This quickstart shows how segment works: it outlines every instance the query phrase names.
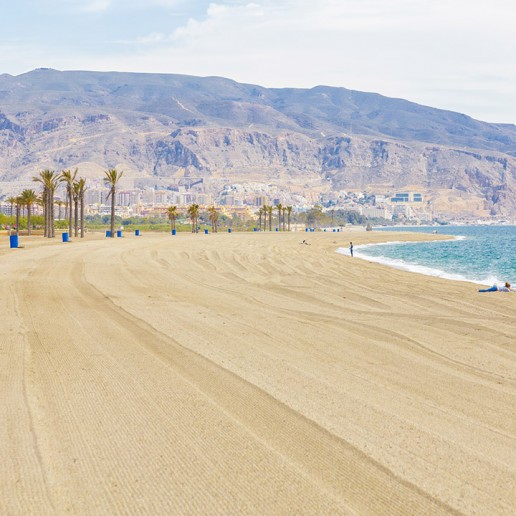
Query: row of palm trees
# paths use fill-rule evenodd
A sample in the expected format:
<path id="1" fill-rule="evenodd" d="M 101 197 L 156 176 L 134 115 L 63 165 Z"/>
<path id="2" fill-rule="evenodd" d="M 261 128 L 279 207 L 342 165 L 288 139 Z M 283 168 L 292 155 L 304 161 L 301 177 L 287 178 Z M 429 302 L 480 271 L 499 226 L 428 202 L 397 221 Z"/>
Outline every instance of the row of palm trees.
<path id="1" fill-rule="evenodd" d="M 41 183 L 43 188 L 40 198 L 34 190 L 24 190 L 20 196 L 7 199 L 11 204 L 11 216 L 14 204 L 16 208 L 16 230 L 18 234 L 20 211 L 25 206 L 27 210 L 27 216 L 28 234 L 31 235 L 31 219 L 32 207 L 36 204 L 43 205 L 44 227 L 44 236 L 50 238 L 55 237 L 55 205 L 59 204 L 60 209 L 63 203 L 54 199 L 56 189 L 60 184 L 64 184 L 66 189 L 65 216 L 68 220 L 69 231 L 70 237 L 75 229 L 75 238 L 80 233 L 82 239 L 84 235 L 84 200 L 86 189 L 86 179 L 82 178 L 77 179 L 78 169 L 73 172 L 64 169 L 60 174 L 48 169 L 44 170 L 37 176 L 33 177 L 33 181 Z M 270 231 L 272 231 L 272 221 L 274 208 L 278 211 L 278 230 L 290 231 L 290 226 L 292 206 L 284 206 L 280 203 L 275 206 L 263 206 L 258 212 L 260 229 L 266 230 L 268 221 Z M 114 169 L 105 170 L 104 184 L 109 188 L 108 198 L 111 197 L 110 237 L 114 237 L 115 211 L 115 198 L 117 186 L 124 173 Z M 192 223 L 192 232 L 197 233 L 199 229 L 200 206 L 194 203 L 188 207 L 187 214 Z M 213 232 L 218 232 L 218 225 L 219 213 L 213 205 L 207 211 Z M 170 206 L 166 211 L 173 230 L 176 230 L 176 221 L 180 215 L 176 206 Z"/>
<path id="2" fill-rule="evenodd" d="M 258 211 L 259 223 L 260 231 L 262 228 L 262 221 L 264 232 L 267 228 L 267 221 L 269 225 L 269 231 L 272 231 L 273 210 L 278 210 L 278 228 L 282 231 L 290 231 L 291 227 L 291 220 L 292 206 L 283 206 L 279 204 L 275 206 L 265 206 Z M 200 215 L 200 209 L 199 205 L 194 203 L 189 206 L 186 212 L 192 223 L 192 233 L 197 233 L 199 229 L 198 223 Z M 214 232 L 218 232 L 218 224 L 219 214 L 215 206 L 211 206 L 207 211 L 210 222 Z M 176 222 L 179 217 L 178 206 L 171 206 L 167 208 L 167 215 L 171 225 L 172 230 L 176 230 Z"/>
<path id="3" fill-rule="evenodd" d="M 86 178 L 77 178 L 78 168 L 73 172 L 69 170 L 63 170 L 60 174 L 53 170 L 46 169 L 33 177 L 33 181 L 40 183 L 43 188 L 40 196 L 33 190 L 29 189 L 25 190 L 17 197 L 11 197 L 7 199 L 11 206 L 11 217 L 13 213 L 13 206 L 16 206 L 16 231 L 18 235 L 20 211 L 25 206 L 27 210 L 27 219 L 28 233 L 30 236 L 32 228 L 31 219 L 32 209 L 35 204 L 39 204 L 43 206 L 44 229 L 44 237 L 55 238 L 55 205 L 59 205 L 59 220 L 61 216 L 61 206 L 65 204 L 65 216 L 68 220 L 69 235 L 83 238 L 85 231 L 84 225 L 85 221 L 84 212 L 85 202 Z M 122 176 L 122 172 L 112 169 L 105 172 L 105 183 L 110 186 L 110 195 L 112 199 L 111 222 L 111 236 L 114 232 L 114 219 L 115 193 L 116 185 Z M 55 192 L 60 184 L 64 184 L 66 192 L 66 203 L 55 199 Z"/>
<path id="4" fill-rule="evenodd" d="M 60 183 L 64 184 L 66 189 L 65 218 L 68 218 L 69 234 L 76 237 L 80 234 L 81 238 L 84 237 L 84 197 L 86 189 L 86 179 L 82 178 L 77 179 L 78 168 L 73 173 L 69 170 L 63 170 L 60 174 L 53 170 L 45 169 L 36 176 L 33 177 L 33 181 L 40 183 L 42 187 L 41 197 L 37 197 L 36 193 L 32 190 L 29 190 L 34 201 L 33 204 L 41 204 L 43 208 L 44 226 L 44 237 L 51 238 L 55 237 L 55 193 Z M 30 209 L 27 204 L 27 210 L 29 233 L 31 228 L 30 219 Z"/>
<path id="5" fill-rule="evenodd" d="M 272 231 L 272 227 L 273 211 L 276 210 L 278 211 L 278 229 L 281 231 L 290 231 L 291 220 L 292 206 L 284 206 L 280 203 L 274 207 L 272 206 L 264 206 L 258 210 L 259 226 L 260 231 L 262 228 L 262 219 L 264 232 L 267 228 L 267 218 L 269 231 Z"/>
<path id="6" fill-rule="evenodd" d="M 199 205 L 194 203 L 188 207 L 187 214 L 192 223 L 192 233 L 197 233 L 199 229 L 199 225 L 198 225 L 200 214 L 200 209 Z M 218 222 L 219 214 L 214 205 L 207 209 L 208 217 L 211 223 L 213 232 L 218 232 Z M 171 206 L 167 208 L 167 215 L 170 222 L 172 230 L 176 230 L 176 221 L 179 216 L 179 214 L 177 206 Z"/>
<path id="7" fill-rule="evenodd" d="M 19 229 L 20 217 L 20 213 L 23 208 L 26 208 L 27 212 L 27 216 L 28 234 L 31 235 L 31 220 L 32 210 L 33 206 L 39 202 L 39 198 L 34 190 L 26 189 L 19 196 L 15 197 L 10 197 L 6 200 L 11 204 L 11 216 L 13 216 L 13 211 L 14 205 L 16 208 L 16 234 L 18 234 Z"/>

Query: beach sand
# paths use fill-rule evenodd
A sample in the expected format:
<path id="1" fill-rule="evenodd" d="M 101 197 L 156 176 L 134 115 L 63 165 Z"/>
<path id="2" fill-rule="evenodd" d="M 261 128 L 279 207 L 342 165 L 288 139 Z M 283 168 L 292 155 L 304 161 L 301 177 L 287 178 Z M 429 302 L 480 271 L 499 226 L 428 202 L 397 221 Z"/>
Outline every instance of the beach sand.
<path id="1" fill-rule="evenodd" d="M 448 514 L 513 514 L 516 503 L 516 294 L 479 294 L 475 285 L 403 272 L 336 253 L 336 248 L 373 241 L 432 238 L 420 235 L 353 232 L 338 233 L 156 234 L 109 239 L 93 234 L 66 244 L 37 237 L 21 238 L 24 249 L 8 249 L 8 238 L 2 238 L 0 254 L 2 293 L 0 300 L 0 514 Z"/>

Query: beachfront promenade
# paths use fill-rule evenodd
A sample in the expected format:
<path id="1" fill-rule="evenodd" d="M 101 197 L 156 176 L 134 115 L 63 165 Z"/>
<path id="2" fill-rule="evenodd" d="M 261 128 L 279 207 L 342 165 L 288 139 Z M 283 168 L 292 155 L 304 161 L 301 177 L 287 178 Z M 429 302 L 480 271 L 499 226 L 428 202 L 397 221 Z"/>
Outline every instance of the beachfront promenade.
<path id="1" fill-rule="evenodd" d="M 516 448 L 516 295 L 479 295 L 474 285 L 407 273 L 338 254 L 336 248 L 349 246 L 350 232 L 343 233 L 152 234 L 113 239 L 91 234 L 68 244 L 39 237 L 23 238 L 24 249 L 9 249 L 7 237 L 0 245 L 2 294 L 0 306 L 0 514 L 445 514 L 450 513 L 511 514 L 515 508 Z M 433 238 L 427 235 L 354 232 L 351 239 L 355 245 L 369 241 Z M 299 245 L 305 237 L 311 245 Z"/>

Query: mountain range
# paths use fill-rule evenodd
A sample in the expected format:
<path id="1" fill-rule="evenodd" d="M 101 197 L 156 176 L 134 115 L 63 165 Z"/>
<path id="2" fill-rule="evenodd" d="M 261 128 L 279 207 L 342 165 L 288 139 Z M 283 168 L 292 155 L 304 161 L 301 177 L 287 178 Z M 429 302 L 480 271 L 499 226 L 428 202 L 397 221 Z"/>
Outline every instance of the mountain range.
<path id="1" fill-rule="evenodd" d="M 220 77 L 198 77 L 182 75 L 76 71 L 39 69 L 18 76 L 0 75 L 0 195 L 10 193 L 44 168 L 60 170 L 79 167 L 81 176 L 100 179 L 104 170 L 115 167 L 124 170 L 127 187 L 191 185 L 196 182 L 216 197 L 226 184 L 262 184 L 281 192 L 316 199 L 320 193 L 336 190 L 360 190 L 372 193 L 390 193 L 408 189 L 421 191 L 433 211 L 452 215 L 509 217 L 516 215 L 516 125 L 481 122 L 465 115 L 374 94 L 324 86 L 309 89 L 269 88 L 240 83 Z"/>

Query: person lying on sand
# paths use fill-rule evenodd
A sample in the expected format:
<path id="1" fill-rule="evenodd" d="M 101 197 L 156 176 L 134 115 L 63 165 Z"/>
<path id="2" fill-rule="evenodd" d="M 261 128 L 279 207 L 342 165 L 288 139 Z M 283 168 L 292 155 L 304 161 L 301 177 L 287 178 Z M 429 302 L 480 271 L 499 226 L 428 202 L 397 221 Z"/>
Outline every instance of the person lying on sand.
<path id="1" fill-rule="evenodd" d="M 479 292 L 492 292 L 496 291 L 505 292 L 513 292 L 516 290 L 512 288 L 511 289 L 511 284 L 507 281 L 503 286 L 499 286 L 495 285 L 487 289 L 479 289 L 478 293 Z"/>
<path id="2" fill-rule="evenodd" d="M 304 240 L 300 243 L 306 245 L 311 245 L 305 240 Z"/>

